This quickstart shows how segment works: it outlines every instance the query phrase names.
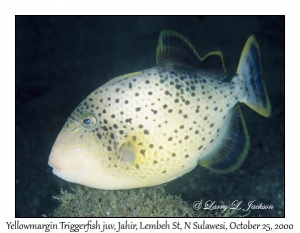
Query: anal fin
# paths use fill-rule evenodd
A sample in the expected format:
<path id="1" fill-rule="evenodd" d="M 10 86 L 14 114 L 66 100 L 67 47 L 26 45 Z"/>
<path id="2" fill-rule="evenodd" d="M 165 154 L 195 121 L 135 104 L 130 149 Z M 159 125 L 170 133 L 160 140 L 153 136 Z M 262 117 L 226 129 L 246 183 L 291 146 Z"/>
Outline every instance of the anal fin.
<path id="1" fill-rule="evenodd" d="M 232 110 L 226 121 L 226 127 L 223 128 L 220 133 L 219 139 L 208 154 L 203 157 L 199 159 L 199 164 L 217 173 L 228 173 L 232 172 L 236 170 L 241 166 L 247 155 L 249 148 L 250 144 L 250 140 L 242 113 L 239 106 L 237 104 Z"/>

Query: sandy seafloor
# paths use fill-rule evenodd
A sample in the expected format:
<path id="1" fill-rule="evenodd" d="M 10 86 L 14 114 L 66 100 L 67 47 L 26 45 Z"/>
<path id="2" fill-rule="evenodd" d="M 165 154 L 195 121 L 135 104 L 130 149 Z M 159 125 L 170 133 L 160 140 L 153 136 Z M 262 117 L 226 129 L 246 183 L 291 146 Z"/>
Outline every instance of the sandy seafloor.
<path id="1" fill-rule="evenodd" d="M 260 46 L 264 80 L 266 84 L 273 110 L 271 118 L 264 118 L 242 104 L 242 108 L 251 139 L 251 145 L 248 157 L 242 167 L 236 172 L 226 175 L 215 174 L 199 166 L 191 172 L 169 183 L 166 188 L 169 193 L 181 195 L 183 199 L 191 203 L 197 200 L 209 201 L 234 200 L 242 201 L 245 208 L 249 201 L 275 206 L 273 210 L 252 210 L 250 216 L 277 217 L 284 217 L 284 87 L 284 17 L 272 16 L 224 16 L 220 17 L 204 16 L 172 17 L 105 17 L 87 16 L 83 17 L 47 16 L 16 16 L 16 195 L 16 217 L 40 217 L 44 214 L 52 213 L 59 203 L 51 197 L 60 193 L 61 188 L 68 189 L 73 185 L 60 179 L 52 174 L 51 168 L 47 165 L 48 157 L 56 137 L 70 113 L 89 93 L 113 77 L 124 74 L 145 69 L 155 65 L 155 52 L 158 36 L 162 29 L 171 29 L 179 31 L 189 39 L 202 57 L 212 50 L 222 50 L 229 77 L 234 75 L 243 46 L 250 35 L 255 34 Z"/>

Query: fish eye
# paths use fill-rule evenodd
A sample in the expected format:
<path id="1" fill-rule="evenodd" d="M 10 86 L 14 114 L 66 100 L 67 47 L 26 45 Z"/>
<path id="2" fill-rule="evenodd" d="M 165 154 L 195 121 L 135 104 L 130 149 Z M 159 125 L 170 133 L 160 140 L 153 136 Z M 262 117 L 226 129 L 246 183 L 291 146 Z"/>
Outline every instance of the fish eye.
<path id="1" fill-rule="evenodd" d="M 83 120 L 83 123 L 86 125 L 90 125 L 92 122 L 90 118 L 87 118 Z"/>
<path id="2" fill-rule="evenodd" d="M 89 128 L 94 127 L 96 125 L 97 121 L 97 120 L 96 116 L 92 113 L 84 113 L 81 119 L 81 123 L 84 127 Z"/>

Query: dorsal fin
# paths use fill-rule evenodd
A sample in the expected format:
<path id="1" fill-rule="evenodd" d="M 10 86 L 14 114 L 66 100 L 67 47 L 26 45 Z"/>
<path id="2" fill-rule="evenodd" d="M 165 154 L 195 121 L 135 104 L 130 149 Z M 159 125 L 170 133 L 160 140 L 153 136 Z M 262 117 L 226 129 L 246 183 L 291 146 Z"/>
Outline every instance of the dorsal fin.
<path id="1" fill-rule="evenodd" d="M 204 75 L 221 80 L 226 79 L 226 70 L 222 53 L 219 51 L 209 53 L 203 58 L 200 57 L 192 45 L 189 40 L 179 33 L 171 30 L 163 30 L 160 34 L 156 51 L 156 59 L 158 65 L 175 65 L 195 69 Z"/>

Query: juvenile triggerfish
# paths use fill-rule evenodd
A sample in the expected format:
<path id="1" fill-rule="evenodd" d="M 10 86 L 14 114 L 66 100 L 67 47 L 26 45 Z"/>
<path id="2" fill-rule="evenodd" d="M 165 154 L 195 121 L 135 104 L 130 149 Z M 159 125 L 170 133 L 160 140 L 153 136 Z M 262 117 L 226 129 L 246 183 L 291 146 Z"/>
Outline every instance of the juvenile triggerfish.
<path id="1" fill-rule="evenodd" d="M 246 158 L 250 144 L 249 137 L 244 119 L 238 103 L 244 103 L 258 113 L 266 117 L 270 116 L 271 107 L 265 86 L 262 80 L 259 50 L 258 44 L 254 36 L 250 36 L 243 49 L 236 73 L 230 82 L 223 82 L 227 75 L 222 53 L 218 51 L 209 53 L 201 58 L 187 38 L 177 32 L 169 30 L 163 30 L 159 36 L 156 54 L 157 65 L 152 68 L 114 78 L 88 95 L 70 115 L 54 143 L 48 162 L 53 169 L 53 173 L 67 181 L 95 188 L 111 190 L 136 188 L 157 185 L 173 180 L 192 170 L 198 164 L 218 173 L 228 173 L 237 170 Z"/>

